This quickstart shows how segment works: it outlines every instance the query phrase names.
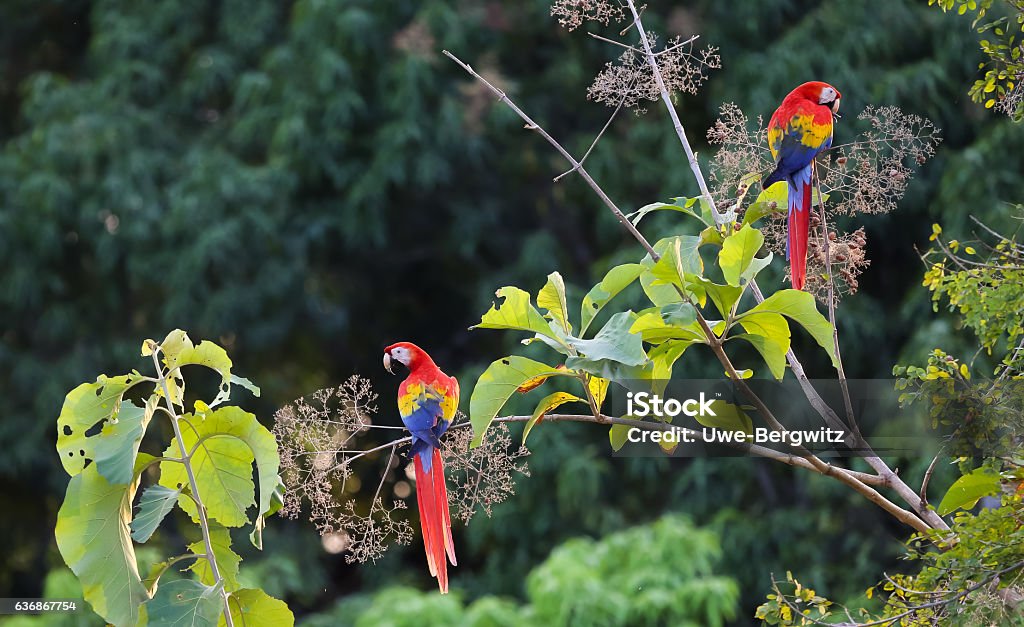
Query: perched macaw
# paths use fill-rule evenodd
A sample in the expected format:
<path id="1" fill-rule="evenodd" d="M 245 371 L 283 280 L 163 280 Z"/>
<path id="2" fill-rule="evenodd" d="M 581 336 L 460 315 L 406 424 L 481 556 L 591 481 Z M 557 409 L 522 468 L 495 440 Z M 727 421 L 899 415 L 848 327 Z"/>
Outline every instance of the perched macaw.
<path id="1" fill-rule="evenodd" d="M 429 571 L 437 579 L 441 593 L 448 593 L 448 582 L 446 554 L 452 565 L 457 565 L 452 536 L 447 493 L 439 440 L 449 426 L 457 411 L 459 400 L 459 386 L 457 380 L 443 373 L 426 352 L 414 344 L 407 342 L 399 342 L 386 347 L 383 359 L 384 367 L 393 375 L 392 362 L 401 363 L 409 369 L 409 375 L 398 387 L 398 407 L 403 423 L 412 435 L 411 456 L 414 462 L 418 508 Z"/>
<path id="2" fill-rule="evenodd" d="M 776 168 L 763 183 L 763 189 L 782 180 L 788 181 L 788 233 L 786 255 L 790 262 L 792 288 L 802 290 L 805 281 L 811 195 L 812 163 L 816 156 L 832 144 L 833 116 L 838 113 L 842 94 L 828 83 L 815 81 L 802 84 L 788 94 L 771 118 L 768 127 L 768 139 L 771 152 L 776 161 Z"/>

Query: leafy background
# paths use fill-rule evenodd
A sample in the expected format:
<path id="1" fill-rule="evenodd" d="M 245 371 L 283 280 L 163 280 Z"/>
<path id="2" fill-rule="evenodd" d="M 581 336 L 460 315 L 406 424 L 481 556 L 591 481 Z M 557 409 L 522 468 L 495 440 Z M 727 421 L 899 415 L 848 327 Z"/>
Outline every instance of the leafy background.
<path id="1" fill-rule="evenodd" d="M 540 288 L 547 273 L 559 269 L 577 299 L 612 262 L 630 260 L 639 252 L 578 179 L 550 180 L 565 168 L 546 145 L 438 51 L 449 48 L 490 77 L 577 155 L 585 151 L 609 110 L 584 98 L 593 75 L 619 53 L 600 41 L 559 29 L 545 1 L 193 0 L 153 3 L 107 0 L 9 0 L 0 5 L 0 477 L 3 549 L 0 553 L 0 596 L 78 596 L 57 552 L 51 530 L 66 480 L 54 452 L 54 421 L 65 393 L 79 382 L 136 365 L 139 340 L 181 327 L 226 346 L 238 372 L 263 386 L 263 397 L 248 404 L 268 424 L 276 406 L 357 372 L 371 377 L 385 400 L 396 385 L 378 366 L 382 347 L 400 338 L 417 341 L 466 385 L 513 340 L 501 333 L 467 332 L 502 284 Z M 397 625 L 425 615 L 492 624 L 586 614 L 560 614 L 558 590 L 587 590 L 584 599 L 609 599 L 608 590 L 631 581 L 587 576 L 571 556 L 603 555 L 614 564 L 625 532 L 674 546 L 660 517 L 685 515 L 706 571 L 679 571 L 666 550 L 662 587 L 691 601 L 674 620 L 748 622 L 773 573 L 795 568 L 800 580 L 837 600 L 856 598 L 884 569 L 899 570 L 900 542 L 908 533 L 862 499 L 823 479 L 758 460 L 611 459 L 602 429 L 542 426 L 531 437 L 531 480 L 521 480 L 516 497 L 457 533 L 460 560 L 449 599 L 433 594 L 417 544 L 391 551 L 378 563 L 357 567 L 325 552 L 308 523 L 272 520 L 263 554 L 248 555 L 241 574 L 287 602 L 309 624 L 373 624 L 387 610 Z M 651 2 L 647 26 L 721 47 L 723 66 L 699 95 L 681 100 L 679 111 L 702 158 L 711 154 L 702 137 L 724 101 L 767 116 L 793 84 L 819 78 L 841 87 L 846 115 L 836 135 L 854 134 L 856 113 L 867 104 L 895 104 L 933 120 L 945 136 L 936 159 L 923 168 L 897 213 L 864 219 L 872 265 L 839 312 L 849 377 L 885 377 L 899 358 L 920 359 L 933 345 L 960 352 L 971 342 L 943 315 L 932 314 L 914 246 L 925 247 L 934 222 L 966 231 L 970 213 L 1001 229 L 1014 226 L 1006 201 L 1016 197 L 1024 128 L 971 103 L 966 94 L 981 58 L 969 22 L 909 0 L 704 2 Z M 621 116 L 587 163 L 593 175 L 626 208 L 697 191 L 662 111 L 652 106 L 645 117 Z M 613 608 L 623 618 L 652 605 L 630 595 Z M 689 360 L 680 376 L 719 376 L 717 367 Z M 904 474 L 920 473 L 928 460 L 903 460 Z M 713 572 L 720 587 L 685 588 Z"/>

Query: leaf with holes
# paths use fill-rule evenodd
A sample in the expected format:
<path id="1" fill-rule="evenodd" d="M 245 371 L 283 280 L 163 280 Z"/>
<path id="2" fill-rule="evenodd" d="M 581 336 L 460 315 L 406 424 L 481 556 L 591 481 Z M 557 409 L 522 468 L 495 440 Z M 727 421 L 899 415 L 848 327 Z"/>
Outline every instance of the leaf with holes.
<path id="1" fill-rule="evenodd" d="M 84 469 L 86 459 L 96 460 L 95 446 L 102 433 L 102 428 L 122 411 L 122 399 L 125 392 L 144 380 L 140 376 L 126 375 L 111 377 L 102 374 L 94 383 L 82 383 L 66 395 L 57 423 L 57 448 L 63 467 L 73 477 Z"/>
<path id="2" fill-rule="evenodd" d="M 488 312 L 483 315 L 480 323 L 469 328 L 472 329 L 480 328 L 517 330 L 531 332 L 550 341 L 546 343 L 564 347 L 565 342 L 555 331 L 545 318 L 532 304 L 528 293 L 514 286 L 505 286 L 496 291 L 496 297 L 504 299 L 502 303 L 493 305 Z"/>

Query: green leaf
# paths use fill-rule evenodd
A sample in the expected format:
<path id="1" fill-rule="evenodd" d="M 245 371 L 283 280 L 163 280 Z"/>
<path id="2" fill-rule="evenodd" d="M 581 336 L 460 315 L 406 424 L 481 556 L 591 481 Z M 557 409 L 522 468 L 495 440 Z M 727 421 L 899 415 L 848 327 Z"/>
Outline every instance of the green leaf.
<path id="1" fill-rule="evenodd" d="M 159 586 L 154 597 L 145 604 L 149 627 L 180 627 L 184 625 L 191 627 L 215 627 L 224 608 L 220 587 L 211 587 L 190 579 L 183 579 L 170 582 Z"/>
<path id="2" fill-rule="evenodd" d="M 690 275 L 700 276 L 703 271 L 703 262 L 698 251 L 703 239 L 699 236 L 678 236 L 661 239 L 653 247 L 660 257 L 657 263 L 648 254 L 641 263 L 646 270 L 640 277 L 642 287 L 653 304 L 660 306 L 681 302 L 682 298 L 678 290 L 689 293 L 689 286 L 685 276 Z"/>
<path id="3" fill-rule="evenodd" d="M 630 328 L 631 333 L 639 333 L 643 341 L 656 344 L 673 339 L 688 340 L 698 342 L 705 342 L 705 337 L 702 330 L 695 320 L 687 325 L 670 324 L 666 322 L 663 312 L 664 308 L 654 308 L 646 310 L 638 316 Z M 676 305 L 668 305 L 665 307 L 672 307 Z"/>
<path id="4" fill-rule="evenodd" d="M 91 439 L 95 442 L 94 451 L 95 461 L 98 471 L 111 483 L 127 484 L 131 481 L 136 457 L 143 437 L 153 412 L 129 402 L 123 402 L 117 415 L 106 422 L 99 436 Z M 159 398 L 154 396 L 154 401 Z"/>
<path id="5" fill-rule="evenodd" d="M 568 319 L 568 308 L 567 308 L 565 287 L 563 279 L 558 272 L 553 272 L 548 275 L 546 284 L 537 295 L 537 305 L 548 312 L 549 319 L 558 324 L 561 331 L 567 336 L 572 332 L 572 326 Z"/>
<path id="6" fill-rule="evenodd" d="M 580 337 L 584 335 L 593 319 L 610 300 L 639 277 L 643 269 L 641 264 L 630 263 L 613 267 L 597 285 L 593 287 L 583 299 L 581 310 L 581 324 Z"/>
<path id="7" fill-rule="evenodd" d="M 121 410 L 124 392 L 144 380 L 140 376 L 126 375 L 111 377 L 100 375 L 94 383 L 83 383 L 67 394 L 57 422 L 57 448 L 63 467 L 69 475 L 76 476 L 85 466 L 85 459 L 96 459 L 95 446 L 102 436 L 101 428 L 115 418 Z M 86 432 L 95 432 L 88 436 Z"/>
<path id="8" fill-rule="evenodd" d="M 695 420 L 703 426 L 730 431 L 742 431 L 749 434 L 753 434 L 753 426 L 751 418 L 738 406 L 721 400 L 716 400 L 711 402 L 711 409 L 717 415 L 695 415 Z"/>
<path id="9" fill-rule="evenodd" d="M 231 549 L 231 538 L 228 529 L 212 522 L 210 528 L 210 537 L 215 559 L 226 590 L 231 591 L 238 589 L 239 585 L 237 579 L 241 557 Z M 199 581 L 210 586 L 215 584 L 211 566 L 206 558 L 194 560 L 188 569 L 197 575 Z M 189 551 L 197 555 L 206 553 L 205 542 L 201 540 L 188 545 Z"/>
<path id="10" fill-rule="evenodd" d="M 192 458 L 200 495 L 211 517 L 227 527 L 238 527 L 246 522 L 245 510 L 254 503 L 254 488 L 251 478 L 251 463 L 256 462 L 260 488 L 260 496 L 257 520 L 269 511 L 274 492 L 278 487 L 279 459 L 274 435 L 256 420 L 254 415 L 233 406 L 226 406 L 206 415 L 204 421 L 188 414 L 182 418 L 191 421 L 193 429 L 183 425 L 182 430 L 186 451 L 191 450 L 197 441 L 202 440 Z M 189 485 L 183 465 L 170 462 L 162 462 L 160 484 L 173 488 Z M 184 510 L 197 520 L 195 505 L 190 499 L 183 497 L 178 500 Z M 181 457 L 176 441 L 165 452 L 164 457 Z M 253 544 L 259 548 L 262 542 L 259 534 L 254 533 Z M 263 528 L 257 524 L 256 531 Z"/>
<path id="11" fill-rule="evenodd" d="M 784 377 L 786 362 L 786 355 L 790 347 L 791 341 L 790 329 L 785 319 L 779 314 L 766 312 L 756 313 L 746 316 L 739 321 L 746 333 L 733 336 L 748 341 L 761 354 L 773 375 L 780 380 Z"/>
<path id="12" fill-rule="evenodd" d="M 740 286 L 744 284 L 740 280 L 742 275 L 747 271 L 755 257 L 756 253 L 763 247 L 764 238 L 760 231 L 745 224 L 741 230 L 730 235 L 725 239 L 719 254 L 719 263 L 724 277 L 727 283 L 732 286 Z"/>
<path id="13" fill-rule="evenodd" d="M 660 314 L 665 323 L 673 326 L 682 327 L 686 327 L 696 322 L 696 311 L 692 304 L 688 303 L 677 303 L 660 307 Z"/>
<path id="14" fill-rule="evenodd" d="M 83 595 L 97 614 L 116 626 L 135 626 L 138 620 L 140 604 L 149 598 L 140 577 L 128 525 L 131 515 L 131 485 L 112 484 L 99 474 L 95 465 L 91 464 L 72 478 L 68 485 L 64 501 L 58 513 L 55 534 L 58 548 L 64 560 L 81 582 Z"/>
<path id="15" fill-rule="evenodd" d="M 787 289 L 776 292 L 759 304 L 737 318 L 741 320 L 757 313 L 777 313 L 787 317 L 801 325 L 829 355 L 834 367 L 838 367 L 833 338 L 833 327 L 823 315 L 817 310 L 814 297 L 806 292 L 797 290 Z"/>
<path id="16" fill-rule="evenodd" d="M 496 291 L 496 297 L 505 299 L 502 303 L 493 305 L 489 311 L 483 315 L 481 322 L 469 329 L 481 328 L 519 330 L 532 332 L 548 338 L 561 345 L 565 344 L 564 340 L 556 335 L 552 328 L 541 314 L 532 304 L 528 293 L 514 286 L 505 286 Z"/>
<path id="17" fill-rule="evenodd" d="M 588 381 L 588 388 L 595 401 L 598 408 L 600 410 L 606 397 L 610 382 L 608 381 L 610 380 L 597 376 L 590 375 Z"/>
<path id="18" fill-rule="evenodd" d="M 699 198 L 676 198 L 676 204 L 672 204 L 660 202 L 653 203 L 646 205 L 630 215 L 629 217 L 634 226 L 639 224 L 642 219 L 648 214 L 652 212 L 666 210 L 680 212 L 698 219 L 706 225 L 710 226 L 714 226 L 714 221 L 709 212 L 707 216 L 702 215 L 694 209 L 698 202 Z M 701 204 L 702 214 L 705 205 Z"/>
<path id="19" fill-rule="evenodd" d="M 720 285 L 700 277 L 699 282 L 705 293 L 709 296 L 722 317 L 725 319 L 732 315 L 732 311 L 735 304 L 743 294 L 743 288 L 730 285 Z"/>
<path id="20" fill-rule="evenodd" d="M 674 364 L 683 354 L 687 348 L 698 342 L 691 340 L 669 340 L 649 351 L 649 357 L 654 367 L 653 379 L 657 381 L 664 381 L 659 387 L 667 385 L 667 381 L 671 378 Z M 663 392 L 663 389 L 655 391 L 659 393 Z"/>
<path id="21" fill-rule="evenodd" d="M 173 490 L 164 486 L 156 484 L 148 487 L 144 490 L 140 500 L 138 513 L 131 522 L 131 538 L 137 542 L 145 543 L 152 535 L 166 515 L 173 509 L 180 494 L 181 490 Z"/>
<path id="22" fill-rule="evenodd" d="M 259 398 L 261 394 L 261 389 L 247 378 L 235 375 L 231 375 L 230 380 L 232 384 L 241 386 L 251 392 L 255 397 Z"/>
<path id="23" fill-rule="evenodd" d="M 205 340 L 195 347 L 185 331 L 178 329 L 168 334 L 161 346 L 164 357 L 163 361 L 171 376 L 178 384 L 179 390 L 174 401 L 180 405 L 184 387 L 180 372 L 175 372 L 178 368 L 188 365 L 200 365 L 214 370 L 222 376 L 218 394 L 209 404 L 212 407 L 226 401 L 230 396 L 231 371 L 232 363 L 225 350 L 213 342 Z"/>
<path id="24" fill-rule="evenodd" d="M 545 397 L 538 403 L 525 427 L 523 435 L 523 443 L 525 444 L 527 437 L 535 425 L 542 419 L 544 415 L 561 405 L 570 402 L 577 402 L 586 403 L 586 401 L 572 394 L 565 392 L 555 392 Z"/>
<path id="25" fill-rule="evenodd" d="M 229 602 L 233 623 L 237 627 L 294 627 L 294 617 L 292 613 L 284 602 L 268 595 L 260 589 L 242 589 L 230 594 Z M 218 623 L 218 627 L 226 627 L 226 622 L 222 617 Z"/>
<path id="26" fill-rule="evenodd" d="M 543 375 L 557 376 L 572 375 L 570 371 L 561 371 L 542 363 L 520 356 L 510 356 L 493 361 L 479 378 L 473 390 L 470 400 L 470 418 L 474 433 L 471 447 L 479 446 L 487 428 L 510 397 L 522 384 L 530 379 Z"/>
<path id="27" fill-rule="evenodd" d="M 648 359 L 644 352 L 642 339 L 639 334 L 631 333 L 630 329 L 636 316 L 632 311 L 618 313 L 612 316 L 593 339 L 586 340 L 570 338 L 569 343 L 587 359 L 592 361 L 609 360 L 629 366 L 638 366 L 644 364 Z M 569 368 L 573 367 L 567 362 Z"/>
<path id="28" fill-rule="evenodd" d="M 741 224 L 744 225 L 753 224 L 762 218 L 773 213 L 784 214 L 786 211 L 785 198 L 782 204 L 776 203 L 774 207 L 771 201 L 758 201 L 750 205 L 745 211 Z"/>
<path id="29" fill-rule="evenodd" d="M 618 452 L 624 445 L 627 441 L 628 432 L 631 427 L 629 425 L 619 424 L 613 424 L 609 430 L 609 437 L 611 446 L 614 452 Z"/>
<path id="30" fill-rule="evenodd" d="M 974 507 L 980 498 L 1000 493 L 1000 476 L 989 468 L 979 468 L 966 475 L 962 476 L 951 485 L 942 499 L 937 510 L 940 515 L 946 515 L 958 509 L 969 509 Z"/>

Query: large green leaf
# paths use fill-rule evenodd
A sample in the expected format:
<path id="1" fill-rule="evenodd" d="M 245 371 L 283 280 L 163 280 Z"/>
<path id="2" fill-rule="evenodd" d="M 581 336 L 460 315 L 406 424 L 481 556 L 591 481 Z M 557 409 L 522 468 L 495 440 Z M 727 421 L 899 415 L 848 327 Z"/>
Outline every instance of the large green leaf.
<path id="1" fill-rule="evenodd" d="M 741 320 L 754 314 L 761 313 L 777 313 L 787 317 L 801 325 L 829 355 L 834 367 L 839 367 L 834 349 L 833 328 L 829 322 L 817 309 L 814 297 L 806 292 L 797 290 L 787 289 L 776 292 L 759 304 L 737 318 Z"/>
<path id="2" fill-rule="evenodd" d="M 176 489 L 171 489 L 158 484 L 149 486 L 143 491 L 139 504 L 139 511 L 130 524 L 132 539 L 140 543 L 147 542 L 166 515 L 174 508 L 181 491 Z"/>
<path id="3" fill-rule="evenodd" d="M 640 275 L 641 284 L 650 301 L 657 306 L 663 306 L 682 301 L 679 291 L 691 294 L 693 287 L 685 276 L 700 276 L 703 272 L 703 262 L 698 251 L 703 239 L 699 236 L 677 236 L 659 240 L 653 247 L 661 258 L 655 263 L 648 254 L 642 261 L 645 271 Z M 700 296 L 698 293 L 690 296 Z"/>
<path id="4" fill-rule="evenodd" d="M 639 277 L 643 269 L 642 265 L 631 263 L 613 267 L 598 284 L 593 287 L 583 299 L 581 310 L 581 322 L 580 337 L 584 335 L 593 319 L 610 300 Z"/>
<path id="5" fill-rule="evenodd" d="M 564 340 L 558 336 L 542 315 L 532 304 L 528 293 L 514 286 L 506 286 L 497 290 L 496 297 L 505 299 L 502 303 L 493 305 L 488 312 L 483 315 L 480 323 L 469 328 L 506 329 L 528 331 L 550 339 L 559 344 L 564 345 Z"/>
<path id="6" fill-rule="evenodd" d="M 537 295 L 537 304 L 541 309 L 546 310 L 551 321 L 556 324 L 565 336 L 571 334 L 572 326 L 569 321 L 564 280 L 558 272 L 553 272 L 548 275 L 546 284 Z"/>
<path id="7" fill-rule="evenodd" d="M 719 254 L 719 263 L 724 277 L 728 285 L 735 286 L 743 286 L 749 279 L 747 273 L 757 253 L 763 246 L 764 238 L 761 232 L 745 224 L 740 231 L 732 233 L 725 239 Z"/>
<path id="8" fill-rule="evenodd" d="M 184 416 L 194 427 L 183 426 L 182 430 L 186 451 L 191 450 L 198 441 L 202 440 L 191 459 L 201 497 L 211 517 L 228 527 L 239 527 L 247 521 L 245 510 L 254 503 L 254 488 L 251 478 L 251 463 L 256 462 L 260 488 L 260 497 L 257 517 L 263 517 L 270 509 L 273 495 L 278 486 L 279 459 L 274 436 L 256 420 L 254 415 L 233 406 L 225 406 L 203 416 Z M 171 488 L 188 486 L 188 479 L 183 466 L 172 462 L 162 462 L 160 483 Z M 197 516 L 195 504 L 183 496 L 178 502 L 195 520 Z M 178 444 L 174 441 L 165 453 L 164 457 L 179 457 Z M 259 547 L 260 539 L 254 536 L 253 543 Z"/>
<path id="9" fill-rule="evenodd" d="M 228 529 L 215 523 L 210 524 L 210 537 L 216 562 L 225 587 L 229 592 L 238 589 L 239 585 L 237 579 L 241 557 L 234 552 L 231 547 L 231 537 Z M 206 558 L 193 560 L 189 568 L 203 584 L 210 586 L 215 584 L 211 566 Z M 206 553 L 206 548 L 203 539 L 188 545 L 189 551 L 197 555 Z"/>
<path id="10" fill-rule="evenodd" d="M 643 364 L 648 360 L 643 348 L 642 338 L 639 334 L 631 333 L 630 328 L 637 316 L 632 311 L 617 313 L 611 317 L 594 338 L 586 340 L 571 338 L 568 341 L 582 356 L 591 361 L 606 360 L 617 362 L 629 366 L 638 366 Z M 567 367 L 573 367 L 567 363 Z"/>
<path id="11" fill-rule="evenodd" d="M 613 424 L 609 430 L 609 440 L 613 451 L 618 452 L 624 446 L 627 441 L 629 431 L 632 427 L 628 425 L 620 424 Z"/>
<path id="12" fill-rule="evenodd" d="M 149 627 L 215 627 L 223 611 L 223 600 L 219 586 L 210 587 L 191 579 L 180 579 L 159 586 L 154 597 L 145 604 Z"/>
<path id="13" fill-rule="evenodd" d="M 752 344 L 757 351 L 761 354 L 773 375 L 780 380 L 784 377 L 786 362 L 786 355 L 790 347 L 791 338 L 789 325 L 781 314 L 766 312 L 749 314 L 738 321 L 746 333 L 733 336 Z"/>
<path id="14" fill-rule="evenodd" d="M 149 597 L 140 577 L 128 525 L 131 518 L 131 485 L 111 484 L 98 472 L 95 465 L 91 464 L 72 478 L 68 485 L 64 501 L 58 513 L 55 534 L 58 548 L 64 560 L 81 582 L 83 595 L 95 611 L 107 621 L 118 627 L 136 625 L 139 615 L 139 605 Z"/>
<path id="15" fill-rule="evenodd" d="M 555 392 L 545 397 L 538 403 L 524 429 L 522 442 L 525 444 L 527 437 L 534 427 L 547 413 L 561 405 L 570 402 L 579 402 L 584 403 L 588 402 L 575 395 L 565 392 Z"/>
<path id="16" fill-rule="evenodd" d="M 979 468 L 966 475 L 962 476 L 953 483 L 947 491 L 940 503 L 938 510 L 939 515 L 946 515 L 958 509 L 970 509 L 983 497 L 998 494 L 1000 490 L 1000 476 L 989 468 Z"/>
<path id="17" fill-rule="evenodd" d="M 545 364 L 520 356 L 510 356 L 493 361 L 479 378 L 473 390 L 470 400 L 470 417 L 474 433 L 471 446 L 476 447 L 481 443 L 485 431 L 512 394 L 524 383 L 530 379 L 544 375 L 554 376 L 563 375 L 572 375 L 570 371 L 558 370 Z"/>
<path id="18" fill-rule="evenodd" d="M 233 623 L 237 627 L 294 627 L 294 617 L 292 613 L 284 602 L 268 595 L 260 589 L 243 589 L 232 593 L 229 598 L 229 602 Z M 222 617 L 218 623 L 218 627 L 226 627 L 226 622 Z"/>
<path id="19" fill-rule="evenodd" d="M 128 375 L 112 377 L 101 375 L 94 383 L 82 383 L 66 395 L 57 423 L 57 448 L 63 467 L 69 475 L 74 476 L 81 472 L 87 459 L 96 460 L 95 446 L 103 436 L 102 428 L 118 417 L 118 413 L 122 410 L 122 398 L 126 391 L 143 380 L 140 376 Z M 122 446 L 120 440 L 113 447 Z"/>
<path id="20" fill-rule="evenodd" d="M 102 430 L 98 437 L 93 438 L 95 462 L 99 473 L 112 483 L 126 484 L 131 481 L 135 462 L 141 442 L 153 413 L 150 404 L 145 408 L 139 407 L 130 401 L 124 401 L 116 416 L 105 422 Z"/>

